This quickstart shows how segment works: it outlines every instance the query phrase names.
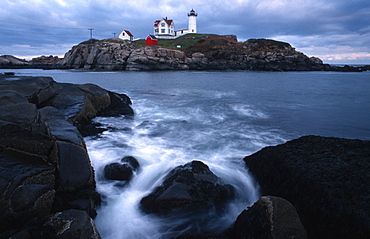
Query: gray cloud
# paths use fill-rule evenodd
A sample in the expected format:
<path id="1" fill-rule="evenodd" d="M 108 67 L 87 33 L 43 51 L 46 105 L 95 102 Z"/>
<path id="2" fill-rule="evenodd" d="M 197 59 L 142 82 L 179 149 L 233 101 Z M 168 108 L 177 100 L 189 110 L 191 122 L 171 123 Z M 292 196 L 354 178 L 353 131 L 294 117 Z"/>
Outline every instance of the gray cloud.
<path id="1" fill-rule="evenodd" d="M 198 13 L 198 29 L 200 33 L 233 34 L 237 35 L 239 40 L 246 40 L 250 38 L 269 38 L 287 41 L 299 50 L 309 55 L 320 55 L 325 61 L 348 62 L 357 62 L 370 63 L 370 7 L 367 0 L 348 1 L 344 0 L 221 0 L 202 1 L 182 0 L 160 0 L 156 1 L 144 0 L 129 1 L 115 0 L 37 0 L 33 1 L 11 0 L 5 0 L 0 11 L 0 54 L 9 54 L 26 57 L 51 54 L 62 55 L 74 45 L 88 39 L 90 35 L 88 28 L 94 28 L 93 34 L 94 38 L 103 39 L 113 37 L 113 33 L 118 33 L 124 29 L 130 30 L 136 37 L 143 38 L 153 33 L 153 21 L 166 16 L 174 20 L 177 29 L 187 28 L 187 13 L 193 7 Z"/>

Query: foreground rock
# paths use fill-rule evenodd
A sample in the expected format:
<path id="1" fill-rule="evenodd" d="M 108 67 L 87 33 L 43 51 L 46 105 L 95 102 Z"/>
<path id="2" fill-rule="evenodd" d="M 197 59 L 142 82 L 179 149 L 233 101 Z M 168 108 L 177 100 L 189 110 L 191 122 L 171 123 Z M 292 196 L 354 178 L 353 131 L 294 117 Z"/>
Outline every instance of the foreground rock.
<path id="1" fill-rule="evenodd" d="M 100 235 L 96 228 L 94 221 L 91 218 L 85 211 L 79 210 L 71 209 L 45 216 L 44 218 L 39 218 L 32 221 L 22 230 L 12 235 L 11 239 L 38 238 L 47 238 L 68 239 L 72 239 L 76 238 L 83 239 L 101 239 Z"/>
<path id="2" fill-rule="evenodd" d="M 306 136 L 274 147 L 268 147 L 244 159 L 250 170 L 254 174 L 261 186 L 263 195 L 275 195 L 286 199 L 294 205 L 310 238 L 370 238 L 370 205 L 368 200 L 370 196 L 370 176 L 369 172 L 370 158 L 370 141 L 354 140 L 313 136 Z"/>
<path id="3" fill-rule="evenodd" d="M 18 232 L 23 234 L 31 233 L 32 227 L 26 227 L 35 218 L 45 218 L 48 214 L 73 209 L 82 211 L 88 218 L 95 216 L 95 205 L 101 200 L 95 190 L 94 172 L 89 159 L 83 137 L 76 127 L 89 123 L 92 118 L 104 112 L 108 115 L 121 109 L 115 109 L 111 102 L 120 101 L 119 107 L 124 104 L 129 115 L 133 113 L 129 106 L 130 102 L 128 96 L 112 93 L 92 84 L 84 85 L 60 84 L 47 77 L 28 77 L 17 80 L 0 80 L 0 222 L 0 238 L 10 236 Z M 44 231 L 49 227 L 41 221 L 37 230 Z"/>
<path id="4" fill-rule="evenodd" d="M 199 161 L 193 161 L 189 163 L 175 168 L 167 175 L 162 185 L 158 187 L 150 194 L 142 199 L 141 202 L 142 208 L 147 212 L 152 212 L 162 214 L 169 213 L 175 209 L 190 210 L 202 209 L 215 207 L 221 208 L 228 201 L 234 198 L 234 190 L 232 186 L 222 182 L 220 178 L 213 174 L 210 170 L 207 165 Z"/>
<path id="5" fill-rule="evenodd" d="M 296 238 L 303 239 L 307 238 L 306 232 L 293 205 L 284 199 L 277 197 L 269 196 L 265 196 L 260 199 L 251 207 L 247 210 L 244 210 L 238 217 L 234 225 L 232 235 L 231 233 L 231 238 L 256 238 L 254 239 L 263 238 Z"/>

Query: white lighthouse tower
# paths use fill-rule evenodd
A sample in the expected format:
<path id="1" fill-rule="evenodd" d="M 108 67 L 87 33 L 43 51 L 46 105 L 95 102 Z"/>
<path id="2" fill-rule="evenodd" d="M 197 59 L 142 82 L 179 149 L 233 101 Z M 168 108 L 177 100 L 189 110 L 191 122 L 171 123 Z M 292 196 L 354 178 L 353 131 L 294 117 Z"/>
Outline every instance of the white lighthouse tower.
<path id="1" fill-rule="evenodd" d="M 188 33 L 197 33 L 197 26 L 196 21 L 197 15 L 193 9 L 188 14 Z"/>

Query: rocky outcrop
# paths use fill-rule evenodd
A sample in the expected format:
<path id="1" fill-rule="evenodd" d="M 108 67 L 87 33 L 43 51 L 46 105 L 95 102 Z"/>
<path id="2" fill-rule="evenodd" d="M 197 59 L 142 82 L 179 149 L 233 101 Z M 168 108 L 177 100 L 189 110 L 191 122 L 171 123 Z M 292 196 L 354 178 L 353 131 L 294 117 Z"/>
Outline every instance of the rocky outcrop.
<path id="1" fill-rule="evenodd" d="M 298 238 L 303 239 L 307 238 L 307 233 L 301 222 L 294 206 L 286 200 L 278 197 L 268 196 L 263 196 L 254 205 L 247 210 L 244 210 L 238 217 L 228 238 L 244 238 L 257 239 L 264 238 L 268 239 L 279 238 Z"/>
<path id="2" fill-rule="evenodd" d="M 148 46 L 134 50 L 131 54 L 127 60 L 126 70 L 185 70 L 189 69 L 188 65 L 186 64 L 186 60 L 185 53 L 179 50 L 175 50 L 163 48 L 151 47 Z"/>
<path id="3" fill-rule="evenodd" d="M 163 48 L 155 46 L 135 47 L 133 43 L 126 41 L 118 43 L 103 41 L 97 41 L 93 44 L 86 42 L 74 47 L 66 54 L 64 59 L 61 63 L 61 67 L 70 68 L 97 69 L 118 70 L 224 70 L 228 69 L 243 70 L 288 71 L 331 70 L 330 66 L 323 64 L 321 60 L 317 58 L 310 58 L 297 51 L 287 43 L 263 39 L 251 39 L 243 43 L 236 41 L 236 36 L 231 35 L 229 36 L 214 36 L 202 39 L 198 42 L 183 50 Z"/>
<path id="4" fill-rule="evenodd" d="M 184 50 L 188 57 L 197 52 L 201 52 L 208 61 L 208 64 L 205 64 L 201 67 L 190 63 L 189 67 L 197 69 L 201 68 L 212 69 L 220 69 L 225 70 L 227 69 L 240 70 L 283 71 L 301 71 L 324 70 L 330 70 L 330 66 L 324 64 L 319 58 L 310 58 L 302 53 L 297 51 L 288 43 L 265 39 L 250 39 L 242 43 L 241 42 L 237 42 L 225 36 L 214 36 L 199 42 Z"/>
<path id="5" fill-rule="evenodd" d="M 59 63 L 62 59 L 57 56 L 49 55 L 51 56 L 46 56 L 42 55 L 42 56 L 34 58 L 33 57 L 31 61 L 29 62 L 32 64 L 41 64 L 39 65 L 48 64 L 55 64 Z"/>
<path id="6" fill-rule="evenodd" d="M 3 55 L 1 56 L 0 57 L 0 68 L 6 69 L 19 68 L 31 68 L 50 69 L 54 69 L 59 68 L 58 64 L 62 59 L 55 56 L 49 55 L 51 56 L 42 56 L 35 58 L 34 58 L 30 61 L 25 61 L 27 60 L 17 58 L 13 56 L 7 55 Z"/>
<path id="7" fill-rule="evenodd" d="M 59 58 L 58 56 L 52 56 L 54 55 L 46 56 L 42 55 L 42 56 L 34 58 L 33 58 L 28 62 L 29 64 L 32 68 L 43 69 L 52 69 L 59 68 L 59 62 L 63 60 L 63 58 Z"/>
<path id="8" fill-rule="evenodd" d="M 112 70 L 126 70 L 126 62 L 131 53 L 136 49 L 130 41 L 100 41 L 94 40 L 85 42 L 73 47 L 71 50 L 66 53 L 64 59 L 60 63 L 60 67 L 65 68 L 91 69 Z"/>
<path id="9" fill-rule="evenodd" d="M 10 55 L 1 55 L 0 58 L 0 68 L 16 68 L 19 66 L 21 66 L 26 67 L 30 65 L 27 61 L 20 59 Z"/>
<path id="10" fill-rule="evenodd" d="M 26 68 L 63 69 L 108 70 L 240 70 L 263 71 L 353 71 L 357 72 L 370 70 L 370 66 L 355 67 L 351 66 L 331 66 L 322 62 L 318 57 L 308 57 L 302 53 L 297 51 L 288 43 L 265 39 L 250 39 L 244 42 L 237 42 L 236 35 L 226 35 L 222 36 L 211 34 L 190 34 L 181 37 L 169 43 L 159 42 L 159 46 L 146 46 L 143 40 L 133 42 L 116 38 L 101 40 L 92 39 L 78 44 L 65 54 L 64 60 L 51 56 L 47 57 L 43 56 L 35 58 L 28 62 L 9 56 L 0 56 L 0 68 Z M 175 47 L 185 45 L 181 50 Z"/>
<path id="11" fill-rule="evenodd" d="M 306 136 L 274 147 L 268 147 L 244 159 L 249 168 L 260 184 L 263 195 L 274 195 L 286 199 L 294 205 L 308 234 L 308 238 L 370 238 L 370 205 L 368 201 L 370 194 L 370 176 L 369 172 L 370 158 L 370 141 L 355 140 L 314 136 Z"/>
<path id="12" fill-rule="evenodd" d="M 92 118 L 103 112 L 108 114 L 123 111 L 114 109 L 112 102 L 119 102 L 118 107 L 124 105 L 128 113 L 132 115 L 133 111 L 129 106 L 130 102 L 128 96 L 111 93 L 93 84 L 83 85 L 61 84 L 48 77 L 28 77 L 17 80 L 0 80 L 0 222 L 0 237 L 9 237 L 14 234 L 23 235 L 35 233 L 32 220 L 37 218 L 39 231 L 47 231 L 50 227 L 45 218 L 51 213 L 68 213 L 63 211 L 74 209 L 79 211 L 72 213 L 80 216 L 91 228 L 92 238 L 97 238 L 93 224 L 90 217 L 95 215 L 95 205 L 100 202 L 99 196 L 95 191 L 95 185 L 94 172 L 89 159 L 83 137 L 76 127 L 81 125 L 88 124 Z M 58 238 L 68 238 L 68 236 L 63 237 L 58 231 Z M 78 238 L 90 238 L 86 233 L 86 237 Z M 64 223 L 65 219 L 59 219 Z"/>
<path id="13" fill-rule="evenodd" d="M 234 195 L 234 188 L 230 185 L 223 183 L 221 179 L 211 172 L 207 165 L 199 161 L 193 161 L 189 163 L 175 168 L 170 172 L 167 175 L 163 183 L 150 194 L 142 199 L 140 203 L 144 211 L 162 214 L 166 214 L 171 212 L 176 209 L 179 209 L 187 211 L 192 210 L 198 210 L 208 208 L 217 208 L 221 209 L 227 201 L 233 199 Z"/>

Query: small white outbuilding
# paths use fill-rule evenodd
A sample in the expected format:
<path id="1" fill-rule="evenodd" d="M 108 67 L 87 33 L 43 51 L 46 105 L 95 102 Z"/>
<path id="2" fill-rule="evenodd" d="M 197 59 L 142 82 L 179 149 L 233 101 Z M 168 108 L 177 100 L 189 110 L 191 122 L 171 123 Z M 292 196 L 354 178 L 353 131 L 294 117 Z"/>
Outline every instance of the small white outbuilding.
<path id="1" fill-rule="evenodd" d="M 124 30 L 119 34 L 119 38 L 123 40 L 128 40 L 133 41 L 134 37 L 132 33 L 130 31 Z"/>

